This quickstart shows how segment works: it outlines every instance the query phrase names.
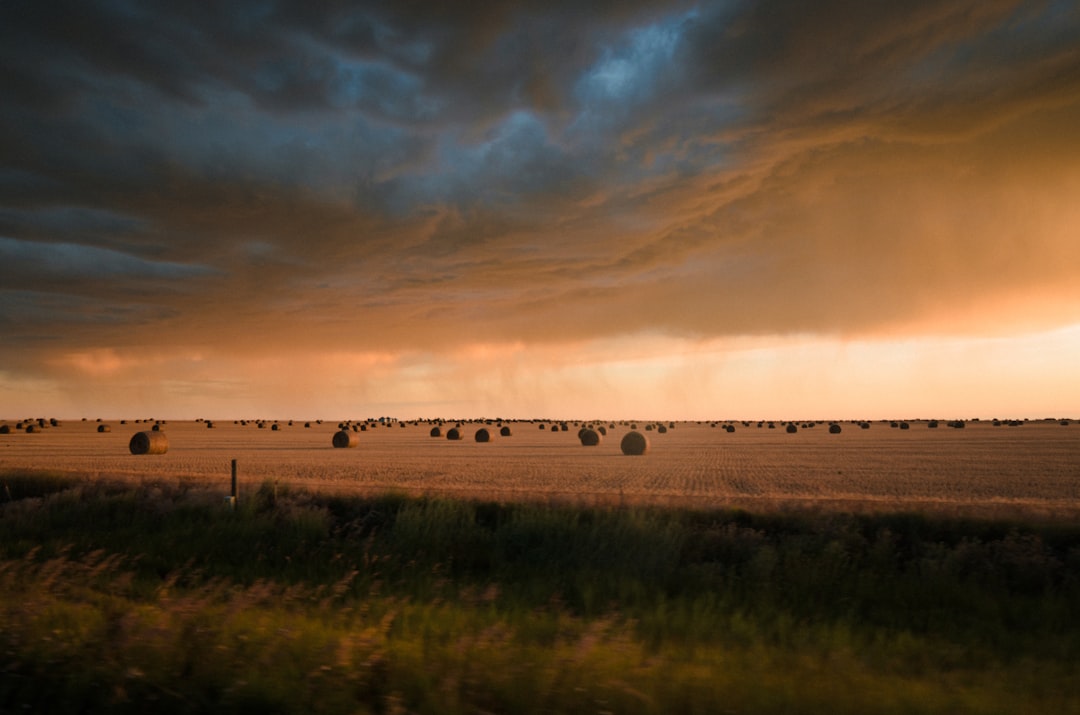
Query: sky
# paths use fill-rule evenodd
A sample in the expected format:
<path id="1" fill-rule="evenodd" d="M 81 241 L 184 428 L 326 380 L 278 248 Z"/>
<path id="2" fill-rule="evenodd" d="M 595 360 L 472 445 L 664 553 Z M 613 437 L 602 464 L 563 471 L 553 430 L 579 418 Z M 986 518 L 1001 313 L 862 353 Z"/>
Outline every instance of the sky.
<path id="1" fill-rule="evenodd" d="M 0 4 L 0 416 L 227 418 L 494 417 L 709 419 L 832 419 L 1080 416 L 1080 6 L 1073 0 L 726 0 L 719 2 L 500 0 L 482 3 L 306 1 L 6 0 Z"/>

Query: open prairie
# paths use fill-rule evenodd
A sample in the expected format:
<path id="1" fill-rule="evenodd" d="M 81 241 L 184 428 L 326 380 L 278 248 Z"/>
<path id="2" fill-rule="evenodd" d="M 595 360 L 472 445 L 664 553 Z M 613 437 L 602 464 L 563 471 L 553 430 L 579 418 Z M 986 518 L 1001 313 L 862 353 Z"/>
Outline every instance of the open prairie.
<path id="1" fill-rule="evenodd" d="M 1080 514 L 1080 424 L 1046 420 L 996 426 L 988 421 L 968 421 L 964 430 L 913 421 L 909 430 L 874 421 L 868 430 L 846 421 L 837 435 L 824 422 L 789 435 L 782 426 L 734 423 L 735 432 L 724 431 L 722 423 L 677 423 L 663 434 L 636 423 L 651 443 L 648 455 L 623 456 L 619 439 L 632 428 L 629 423 L 596 422 L 609 432 L 598 446 L 582 446 L 577 437 L 578 423 L 570 422 L 568 431 L 552 431 L 553 422 L 505 421 L 513 435 L 499 437 L 497 425 L 462 422 L 462 441 L 430 436 L 431 425 L 425 422 L 370 426 L 359 433 L 356 449 L 333 449 L 338 422 L 279 422 L 279 429 L 217 420 L 212 430 L 202 422 L 168 422 L 161 427 L 170 440 L 167 454 L 134 456 L 127 447 L 133 433 L 151 429 L 151 423 L 109 421 L 112 431 L 99 434 L 97 421 L 72 421 L 31 434 L 16 430 L 0 436 L 0 470 L 37 469 L 108 479 L 171 479 L 221 485 L 228 492 L 231 459 L 238 460 L 241 492 L 269 480 L 326 490 L 366 493 L 388 491 L 503 500 L 564 500 L 586 504 L 625 503 L 761 509 L 880 510 L 922 511 L 974 516 L 1072 517 Z M 486 425 L 496 435 L 490 443 L 476 443 L 473 433 Z M 443 434 L 456 423 L 442 425 Z"/>

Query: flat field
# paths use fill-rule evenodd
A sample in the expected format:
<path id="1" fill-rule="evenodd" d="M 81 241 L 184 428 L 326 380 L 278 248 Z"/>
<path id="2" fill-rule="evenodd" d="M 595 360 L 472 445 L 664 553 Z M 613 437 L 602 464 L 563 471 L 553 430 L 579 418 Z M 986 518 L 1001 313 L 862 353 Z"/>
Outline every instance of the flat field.
<path id="1" fill-rule="evenodd" d="M 1070 518 L 1080 515 L 1080 424 L 1045 420 L 997 426 L 988 421 L 968 421 L 964 430 L 912 420 L 909 430 L 874 421 L 867 430 L 845 421 L 840 434 L 830 434 L 826 422 L 788 434 L 779 422 L 774 429 L 736 422 L 733 434 L 709 423 L 679 422 L 663 433 L 636 425 L 650 440 L 650 453 L 639 457 L 622 455 L 619 441 L 632 425 L 599 421 L 609 432 L 598 447 L 584 447 L 577 440 L 578 423 L 570 422 L 568 431 L 552 431 L 553 422 L 505 421 L 513 435 L 478 444 L 472 436 L 482 426 L 498 435 L 498 425 L 462 422 L 463 441 L 430 437 L 430 423 L 379 425 L 357 433 L 359 445 L 349 450 L 331 447 L 338 421 L 279 423 L 279 429 L 217 420 L 212 430 L 202 422 L 165 422 L 170 447 L 165 455 L 131 456 L 127 441 L 152 424 L 129 422 L 110 421 L 112 432 L 99 434 L 97 421 L 69 421 L 34 434 L 17 431 L 0 436 L 0 471 L 34 469 L 95 478 L 175 480 L 229 488 L 231 459 L 238 460 L 241 490 L 270 481 L 320 490 L 367 494 L 393 490 L 415 495 L 439 495 L 502 501 L 539 500 L 591 504 L 625 503 L 681 506 L 862 511 L 915 511 L 977 517 Z"/>

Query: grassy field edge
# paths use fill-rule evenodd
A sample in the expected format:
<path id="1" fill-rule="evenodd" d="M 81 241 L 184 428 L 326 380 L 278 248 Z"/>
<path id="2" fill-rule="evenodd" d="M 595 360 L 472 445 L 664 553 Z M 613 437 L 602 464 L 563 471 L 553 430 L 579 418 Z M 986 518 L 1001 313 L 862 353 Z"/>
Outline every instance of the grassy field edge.
<path id="1" fill-rule="evenodd" d="M 151 702 L 160 712 L 718 712 L 1080 712 L 1080 624 L 1074 606 L 1080 593 L 1080 528 L 1069 524 L 953 519 L 915 514 L 787 513 L 473 501 L 386 494 L 367 498 L 326 495 L 265 483 L 230 510 L 215 491 L 150 480 L 137 486 L 24 471 L 0 475 L 0 622 L 4 623 L 0 664 L 0 708 L 55 707 L 86 712 L 138 711 Z"/>

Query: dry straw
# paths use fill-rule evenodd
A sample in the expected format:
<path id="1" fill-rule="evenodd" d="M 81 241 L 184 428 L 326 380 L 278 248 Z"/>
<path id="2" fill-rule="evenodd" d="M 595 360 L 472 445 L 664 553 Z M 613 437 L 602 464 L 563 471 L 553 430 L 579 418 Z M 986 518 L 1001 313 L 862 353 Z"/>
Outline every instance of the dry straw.
<path id="1" fill-rule="evenodd" d="M 630 431 L 622 438 L 620 447 L 624 455 L 633 455 L 637 456 L 647 454 L 649 450 L 649 441 L 647 437 L 639 432 L 635 431 Z"/>
<path id="2" fill-rule="evenodd" d="M 134 434 L 129 443 L 129 450 L 134 455 L 144 455 L 165 454 L 168 449 L 168 438 L 163 432 L 147 431 L 144 431 Z"/>
<path id="3" fill-rule="evenodd" d="M 485 443 L 489 442 L 493 440 L 493 433 L 486 428 L 481 428 L 476 431 L 474 437 L 476 442 Z"/>
<path id="4" fill-rule="evenodd" d="M 357 433 L 342 429 L 333 435 L 332 442 L 334 448 L 354 448 L 358 446 L 359 442 L 359 438 Z"/>
<path id="5" fill-rule="evenodd" d="M 602 440 L 600 433 L 592 429 L 584 429 L 579 432 L 579 440 L 583 446 L 596 446 L 600 444 Z"/>
<path id="6" fill-rule="evenodd" d="M 107 424 L 100 424 L 97 428 L 97 433 L 106 433 L 111 432 L 111 426 Z"/>

